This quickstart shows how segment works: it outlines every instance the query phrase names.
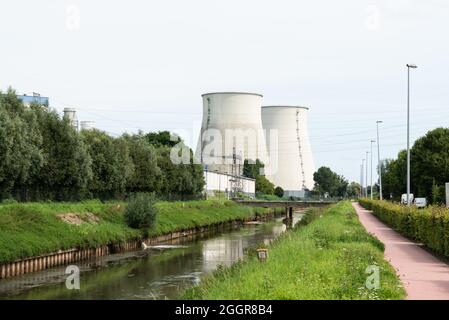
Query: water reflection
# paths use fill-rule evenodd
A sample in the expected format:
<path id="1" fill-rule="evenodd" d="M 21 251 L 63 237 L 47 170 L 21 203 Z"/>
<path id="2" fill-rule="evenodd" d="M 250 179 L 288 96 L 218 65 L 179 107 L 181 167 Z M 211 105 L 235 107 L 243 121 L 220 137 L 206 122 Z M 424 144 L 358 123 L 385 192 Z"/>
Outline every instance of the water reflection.
<path id="1" fill-rule="evenodd" d="M 49 270 L 0 281 L 0 298 L 5 299 L 173 299 L 184 289 L 200 282 L 201 276 L 216 269 L 220 265 L 230 265 L 243 257 L 247 248 L 263 243 L 268 244 L 288 228 L 281 217 L 273 221 L 260 224 L 245 225 L 241 227 L 228 230 L 223 230 L 194 237 L 178 239 L 165 244 L 181 244 L 186 247 L 168 248 L 164 250 L 149 250 L 117 254 L 99 258 L 92 262 L 79 264 L 81 271 L 81 290 L 68 290 L 65 286 L 65 268 L 56 268 Z M 298 212 L 294 214 L 294 224 L 300 219 L 302 214 Z"/>

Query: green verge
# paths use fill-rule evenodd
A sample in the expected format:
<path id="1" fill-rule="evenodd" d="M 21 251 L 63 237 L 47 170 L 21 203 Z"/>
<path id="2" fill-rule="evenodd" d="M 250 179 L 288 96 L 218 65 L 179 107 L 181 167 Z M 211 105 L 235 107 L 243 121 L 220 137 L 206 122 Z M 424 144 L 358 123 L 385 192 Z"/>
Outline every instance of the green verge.
<path id="1" fill-rule="evenodd" d="M 40 255 L 56 251 L 77 247 L 85 248 L 143 238 L 143 231 L 129 228 L 125 223 L 123 217 L 123 210 L 126 204 L 117 202 L 111 203 L 103 203 L 99 201 L 87 201 L 75 203 L 21 203 L 0 205 L 0 263 L 10 262 L 18 259 Z M 155 236 L 167 233 L 243 219 L 273 212 L 264 208 L 254 208 L 241 206 L 231 201 L 206 200 L 206 201 L 170 202 L 159 202 L 157 206 L 159 210 L 154 228 L 147 233 L 151 236 Z M 83 222 L 81 225 L 68 224 L 57 217 L 57 214 L 74 213 L 78 215 Z M 100 220 L 96 222 L 89 218 L 89 213 L 93 214 Z"/>
<path id="2" fill-rule="evenodd" d="M 404 299 L 405 292 L 393 268 L 383 258 L 384 245 L 375 238 L 367 233 L 360 223 L 350 202 L 345 201 L 325 210 L 312 209 L 307 212 L 303 223 L 280 237 L 269 248 L 269 259 L 265 262 L 259 262 L 255 255 L 250 255 L 244 260 L 229 267 L 222 267 L 210 275 L 205 277 L 200 284 L 185 291 L 181 297 L 185 299 L 210 299 L 214 300 L 235 299 L 324 299 L 328 300 L 353 299 Z M 368 290 L 364 284 L 370 274 L 365 272 L 372 265 L 379 266 L 380 288 Z"/>

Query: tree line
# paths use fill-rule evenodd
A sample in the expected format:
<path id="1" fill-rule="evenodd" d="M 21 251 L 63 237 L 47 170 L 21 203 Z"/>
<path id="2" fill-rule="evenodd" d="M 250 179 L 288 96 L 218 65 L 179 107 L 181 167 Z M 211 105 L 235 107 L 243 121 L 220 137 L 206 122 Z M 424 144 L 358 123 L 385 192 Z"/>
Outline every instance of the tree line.
<path id="1" fill-rule="evenodd" d="M 9 89 L 7 93 L 0 93 L 0 200 L 12 198 L 21 201 L 39 201 L 43 200 L 72 201 L 92 198 L 111 199 L 126 197 L 129 193 L 142 192 L 153 193 L 160 198 L 170 199 L 193 198 L 200 197 L 203 190 L 204 182 L 202 166 L 193 162 L 193 155 L 188 164 L 176 164 L 171 161 L 170 154 L 173 146 L 177 144 L 184 145 L 182 141 L 171 141 L 169 132 L 125 134 L 119 137 L 113 137 L 102 131 L 94 129 L 78 131 L 73 128 L 69 120 L 59 116 L 56 111 L 38 105 L 24 106 L 13 90 Z"/>
<path id="2" fill-rule="evenodd" d="M 315 184 L 313 189 L 312 194 L 322 196 L 326 195 L 330 197 L 349 198 L 358 197 L 360 193 L 361 187 L 359 183 L 353 182 L 349 183 L 347 179 L 343 176 L 338 174 L 333 171 L 328 167 L 322 166 L 315 172 L 313 176 Z"/>
<path id="3" fill-rule="evenodd" d="M 437 128 L 430 131 L 424 136 L 416 140 L 410 151 L 411 187 L 411 191 L 415 197 L 425 197 L 432 203 L 437 204 L 444 203 L 445 199 L 445 183 L 449 181 L 449 128 Z M 407 157 L 406 150 L 401 150 L 396 159 L 389 159 L 383 160 L 381 166 L 383 195 L 385 199 L 400 200 L 401 194 L 406 193 L 407 169 Z"/>

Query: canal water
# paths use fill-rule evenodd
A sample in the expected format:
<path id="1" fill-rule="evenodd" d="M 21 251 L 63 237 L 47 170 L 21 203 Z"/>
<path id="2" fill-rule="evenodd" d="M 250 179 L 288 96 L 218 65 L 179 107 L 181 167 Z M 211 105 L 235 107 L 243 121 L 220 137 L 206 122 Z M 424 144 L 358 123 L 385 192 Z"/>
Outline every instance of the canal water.
<path id="1" fill-rule="evenodd" d="M 0 280 L 0 299 L 174 299 L 185 289 L 200 282 L 202 276 L 215 270 L 220 265 L 230 265 L 236 262 L 244 256 L 247 249 L 252 248 L 262 243 L 268 244 L 288 228 L 281 217 L 266 222 L 251 224 L 210 232 L 195 236 L 172 240 L 145 250 L 110 255 L 86 262 L 79 262 L 75 264 L 80 270 L 80 290 L 69 290 L 66 286 L 66 266 L 51 269 L 8 279 Z M 302 218 L 302 212 L 294 212 L 293 225 Z"/>

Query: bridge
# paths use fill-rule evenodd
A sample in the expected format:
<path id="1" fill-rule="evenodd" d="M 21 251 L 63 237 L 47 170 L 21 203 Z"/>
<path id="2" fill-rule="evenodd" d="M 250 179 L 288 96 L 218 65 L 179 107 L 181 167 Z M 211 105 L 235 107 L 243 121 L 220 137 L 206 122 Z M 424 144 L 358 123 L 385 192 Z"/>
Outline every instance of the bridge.
<path id="1" fill-rule="evenodd" d="M 303 209 L 313 207 L 322 207 L 330 205 L 339 201 L 337 200 L 313 200 L 281 201 L 283 200 L 275 201 L 253 200 L 237 200 L 236 198 L 235 202 L 242 205 L 269 208 L 278 208 L 283 207 L 285 208 L 286 216 L 291 219 L 293 214 L 293 208 L 299 208 Z"/>

